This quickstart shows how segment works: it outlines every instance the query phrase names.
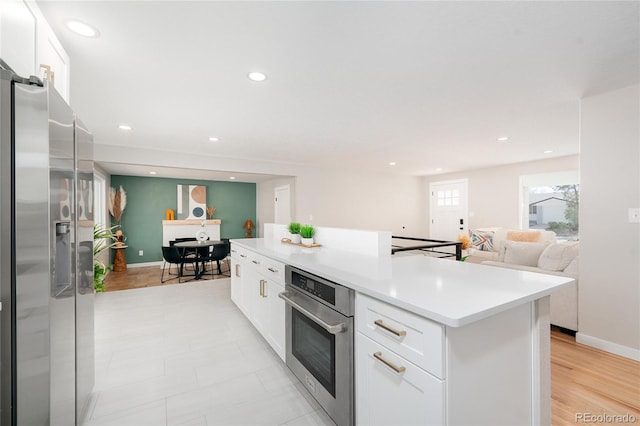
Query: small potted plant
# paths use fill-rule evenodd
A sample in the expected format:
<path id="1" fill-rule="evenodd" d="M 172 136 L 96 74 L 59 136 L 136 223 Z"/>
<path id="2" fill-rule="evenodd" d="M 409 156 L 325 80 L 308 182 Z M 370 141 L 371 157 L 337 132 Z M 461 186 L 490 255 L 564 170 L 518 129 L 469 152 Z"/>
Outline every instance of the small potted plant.
<path id="1" fill-rule="evenodd" d="M 306 246 L 310 246 L 313 244 L 314 240 L 313 238 L 315 234 L 316 230 L 312 225 L 302 225 L 300 228 L 301 243 Z"/>
<path id="2" fill-rule="evenodd" d="M 288 226 L 288 231 L 290 235 L 291 242 L 297 244 L 301 243 L 301 238 L 300 234 L 301 224 L 296 222 L 291 222 Z"/>

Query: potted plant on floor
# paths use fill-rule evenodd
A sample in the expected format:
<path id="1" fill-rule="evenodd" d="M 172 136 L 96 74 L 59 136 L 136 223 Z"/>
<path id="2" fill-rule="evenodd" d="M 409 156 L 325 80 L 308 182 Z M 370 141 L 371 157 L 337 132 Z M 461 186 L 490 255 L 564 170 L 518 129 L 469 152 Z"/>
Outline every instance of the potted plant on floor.
<path id="1" fill-rule="evenodd" d="M 296 222 L 292 222 L 288 225 L 288 229 L 290 236 L 291 242 L 295 244 L 299 244 L 301 242 L 301 238 L 300 233 L 301 224 Z"/>
<path id="2" fill-rule="evenodd" d="M 302 225 L 300 228 L 300 233 L 301 241 L 302 245 L 310 246 L 313 245 L 314 241 L 313 237 L 314 237 L 316 230 L 312 225 Z"/>
<path id="3" fill-rule="evenodd" d="M 104 281 L 109 270 L 112 270 L 113 265 L 106 265 L 97 258 L 102 252 L 116 245 L 118 243 L 117 236 L 112 232 L 120 226 L 118 225 L 108 228 L 103 225 L 95 224 L 93 229 L 94 237 L 94 241 L 93 252 L 94 260 L 93 264 L 94 268 L 94 292 L 104 292 Z"/>

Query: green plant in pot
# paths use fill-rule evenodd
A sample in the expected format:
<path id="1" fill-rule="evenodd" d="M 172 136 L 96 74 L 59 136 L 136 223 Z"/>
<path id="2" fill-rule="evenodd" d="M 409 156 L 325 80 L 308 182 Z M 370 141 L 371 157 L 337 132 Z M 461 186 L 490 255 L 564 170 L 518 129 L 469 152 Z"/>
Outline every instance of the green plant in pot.
<path id="1" fill-rule="evenodd" d="M 301 224 L 297 222 L 291 222 L 288 226 L 288 231 L 290 235 L 291 242 L 294 243 L 298 244 L 301 242 L 301 238 L 300 233 Z"/>
<path id="2" fill-rule="evenodd" d="M 314 242 L 313 238 L 315 234 L 316 230 L 314 226 L 310 225 L 302 225 L 300 228 L 301 243 L 307 246 L 311 246 Z"/>
<path id="3" fill-rule="evenodd" d="M 97 292 L 104 292 L 104 281 L 108 271 L 112 269 L 113 265 L 106 265 L 97 258 L 102 252 L 116 245 L 118 241 L 113 231 L 119 228 L 121 226 L 117 225 L 108 228 L 103 225 L 95 224 L 93 229 L 94 235 L 93 258 L 94 256 L 94 290 Z"/>

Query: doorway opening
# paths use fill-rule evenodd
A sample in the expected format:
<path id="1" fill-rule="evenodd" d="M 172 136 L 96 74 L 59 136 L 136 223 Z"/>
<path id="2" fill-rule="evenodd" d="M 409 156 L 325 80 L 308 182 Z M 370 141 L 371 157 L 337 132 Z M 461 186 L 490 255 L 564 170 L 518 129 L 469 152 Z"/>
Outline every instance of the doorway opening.
<path id="1" fill-rule="evenodd" d="M 291 222 L 291 203 L 290 184 L 279 186 L 274 188 L 274 223 L 281 224 L 287 224 Z"/>

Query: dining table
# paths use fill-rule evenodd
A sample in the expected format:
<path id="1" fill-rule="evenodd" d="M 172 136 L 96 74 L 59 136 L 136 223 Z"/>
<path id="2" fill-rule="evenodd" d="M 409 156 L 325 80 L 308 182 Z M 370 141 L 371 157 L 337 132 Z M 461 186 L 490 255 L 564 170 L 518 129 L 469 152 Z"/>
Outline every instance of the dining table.
<path id="1" fill-rule="evenodd" d="M 224 242 L 220 240 L 209 240 L 201 241 L 195 240 L 193 241 L 183 241 L 174 243 L 174 245 L 179 251 L 183 261 L 193 261 L 195 266 L 194 277 L 197 280 L 201 279 L 202 275 L 206 272 L 205 263 L 208 259 L 209 251 L 209 247 L 220 244 L 224 244 Z M 203 266 L 200 268 L 200 263 Z M 194 255 L 195 253 L 195 257 L 190 257 Z"/>

